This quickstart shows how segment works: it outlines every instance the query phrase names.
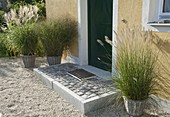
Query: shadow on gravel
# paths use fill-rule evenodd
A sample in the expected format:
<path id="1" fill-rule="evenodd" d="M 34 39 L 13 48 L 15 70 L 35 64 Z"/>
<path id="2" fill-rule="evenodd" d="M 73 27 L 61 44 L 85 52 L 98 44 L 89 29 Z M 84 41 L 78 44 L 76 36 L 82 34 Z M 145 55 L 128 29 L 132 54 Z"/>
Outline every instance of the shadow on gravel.
<path id="1" fill-rule="evenodd" d="M 8 75 L 8 73 L 12 73 L 16 71 L 17 70 L 14 70 L 11 66 L 5 65 L 0 65 L 0 77 L 3 77 Z"/>

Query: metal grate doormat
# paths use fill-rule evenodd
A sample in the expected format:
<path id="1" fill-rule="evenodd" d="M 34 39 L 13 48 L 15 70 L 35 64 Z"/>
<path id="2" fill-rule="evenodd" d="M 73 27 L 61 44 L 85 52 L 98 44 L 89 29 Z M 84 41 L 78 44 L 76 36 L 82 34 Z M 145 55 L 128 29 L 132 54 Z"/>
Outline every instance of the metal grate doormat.
<path id="1" fill-rule="evenodd" d="M 72 76 L 79 80 L 91 79 L 92 78 L 96 77 L 96 75 L 89 72 L 83 69 L 76 69 L 76 70 L 68 72 L 67 73 Z"/>

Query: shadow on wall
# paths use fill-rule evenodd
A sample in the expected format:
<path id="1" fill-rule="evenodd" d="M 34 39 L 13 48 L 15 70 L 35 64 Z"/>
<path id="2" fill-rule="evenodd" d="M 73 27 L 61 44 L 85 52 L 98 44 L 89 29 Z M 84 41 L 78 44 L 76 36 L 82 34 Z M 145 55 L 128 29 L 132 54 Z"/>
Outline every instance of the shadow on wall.
<path id="1" fill-rule="evenodd" d="M 170 41 L 167 41 L 163 42 L 162 50 L 168 54 L 170 54 Z"/>
<path id="2" fill-rule="evenodd" d="M 160 38 L 157 36 L 156 40 L 153 40 L 153 43 L 162 53 L 168 55 L 166 56 L 170 55 L 170 40 L 166 39 L 164 39 L 164 40 Z M 168 34 L 167 35 L 168 37 Z"/>
<path id="3" fill-rule="evenodd" d="M 155 35 L 156 37 L 153 41 L 152 39 L 153 44 L 154 44 L 157 50 L 159 50 L 159 71 L 161 75 L 160 77 L 161 77 L 160 81 L 158 81 L 158 87 L 156 88 L 159 88 L 159 93 L 158 91 L 159 96 L 161 96 L 162 97 L 170 100 L 170 89 L 169 91 L 170 87 L 170 40 L 167 38 L 163 39 L 159 37 L 156 35 Z M 168 33 L 167 36 L 165 37 L 168 37 Z"/>

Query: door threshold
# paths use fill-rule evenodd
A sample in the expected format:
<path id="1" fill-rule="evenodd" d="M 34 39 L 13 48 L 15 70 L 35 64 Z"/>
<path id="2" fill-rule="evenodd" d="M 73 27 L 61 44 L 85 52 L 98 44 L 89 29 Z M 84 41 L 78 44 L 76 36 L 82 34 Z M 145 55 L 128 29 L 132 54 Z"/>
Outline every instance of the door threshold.
<path id="1" fill-rule="evenodd" d="M 101 69 L 97 68 L 93 66 L 87 65 L 83 65 L 78 67 L 81 68 L 87 71 L 92 73 L 101 78 L 103 78 L 107 80 L 111 80 L 112 78 L 112 73 Z"/>

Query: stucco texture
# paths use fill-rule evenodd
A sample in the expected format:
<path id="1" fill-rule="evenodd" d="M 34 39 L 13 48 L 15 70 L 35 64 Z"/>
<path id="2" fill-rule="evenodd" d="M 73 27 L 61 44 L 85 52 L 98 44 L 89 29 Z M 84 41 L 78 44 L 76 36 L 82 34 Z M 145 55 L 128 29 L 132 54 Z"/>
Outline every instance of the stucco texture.
<path id="1" fill-rule="evenodd" d="M 162 76 L 161 81 L 162 82 L 159 82 L 156 88 L 158 89 L 157 93 L 158 93 L 157 95 L 163 98 L 169 99 L 170 101 L 170 34 L 166 33 L 157 32 L 153 32 L 159 37 L 158 39 L 154 41 L 156 43 L 153 43 L 153 50 L 155 51 L 159 51 L 159 60 L 162 65 L 159 66 L 160 72 Z M 138 29 L 142 29 L 142 0 L 119 0 L 118 13 L 118 32 L 119 34 L 121 30 L 127 26 L 131 28 L 138 27 L 140 28 Z M 165 67 L 166 71 L 164 69 Z M 164 67 L 161 66 L 163 65 Z"/>
<path id="2" fill-rule="evenodd" d="M 58 17 L 69 16 L 73 18 L 77 21 L 78 19 L 78 13 L 77 4 L 77 0 L 46 0 L 46 7 L 47 19 L 56 19 Z M 78 38 L 76 38 L 71 47 L 70 50 L 69 54 L 74 56 L 78 57 Z"/>

